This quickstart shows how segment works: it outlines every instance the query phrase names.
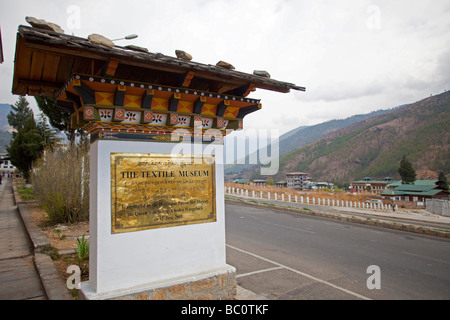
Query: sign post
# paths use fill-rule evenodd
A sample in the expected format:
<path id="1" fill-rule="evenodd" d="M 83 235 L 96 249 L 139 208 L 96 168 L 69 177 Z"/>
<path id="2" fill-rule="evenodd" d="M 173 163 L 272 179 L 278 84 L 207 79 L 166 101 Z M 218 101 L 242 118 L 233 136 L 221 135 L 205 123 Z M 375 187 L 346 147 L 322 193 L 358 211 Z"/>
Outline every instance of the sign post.
<path id="1" fill-rule="evenodd" d="M 82 283 L 81 292 L 86 299 L 144 298 L 153 299 L 200 299 L 206 297 L 213 299 L 231 299 L 236 293 L 235 268 L 226 264 L 223 165 L 217 161 L 210 162 L 217 157 L 222 158 L 222 146 L 218 145 L 213 155 L 189 154 L 185 156 L 179 154 L 171 155 L 175 144 L 163 142 L 120 141 L 98 140 L 91 145 L 91 200 L 90 235 L 90 266 L 89 281 Z"/>

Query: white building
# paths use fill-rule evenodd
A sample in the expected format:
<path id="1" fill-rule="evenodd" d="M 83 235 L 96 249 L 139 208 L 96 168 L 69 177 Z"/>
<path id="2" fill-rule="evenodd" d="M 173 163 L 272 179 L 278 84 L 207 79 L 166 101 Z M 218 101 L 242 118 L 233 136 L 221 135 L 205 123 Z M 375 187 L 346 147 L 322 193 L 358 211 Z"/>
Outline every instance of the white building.
<path id="1" fill-rule="evenodd" d="M 10 158 L 8 154 L 0 154 L 0 172 L 2 175 L 4 171 L 6 175 L 7 172 L 15 172 L 16 167 L 11 163 Z"/>
<path id="2" fill-rule="evenodd" d="M 292 189 L 301 190 L 306 189 L 306 185 L 310 180 L 309 175 L 308 173 L 298 172 L 294 172 L 290 173 L 287 173 L 286 175 L 287 187 Z"/>

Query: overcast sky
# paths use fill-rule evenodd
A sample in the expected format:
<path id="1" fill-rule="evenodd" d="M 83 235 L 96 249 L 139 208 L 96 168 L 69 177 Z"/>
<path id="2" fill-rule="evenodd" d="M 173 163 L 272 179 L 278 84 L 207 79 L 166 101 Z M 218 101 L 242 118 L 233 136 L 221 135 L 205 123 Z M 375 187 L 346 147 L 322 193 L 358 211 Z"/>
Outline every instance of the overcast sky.
<path id="1" fill-rule="evenodd" d="M 132 44 L 148 48 L 149 52 L 158 52 L 171 56 L 179 49 L 189 52 L 196 62 L 211 64 L 224 60 L 234 65 L 236 70 L 251 73 L 255 70 L 267 70 L 274 79 L 306 87 L 306 92 L 292 91 L 286 94 L 257 89 L 250 97 L 261 99 L 262 109 L 244 118 L 244 127 L 255 129 L 279 129 L 281 134 L 302 125 L 311 125 L 334 119 L 342 119 L 355 114 L 360 114 L 413 102 L 450 89 L 450 0 L 416 1 L 395 1 L 243 0 L 187 0 L 103 1 L 83 0 L 61 1 L 2 0 L 0 11 L 0 23 L 5 61 L 0 67 L 0 103 L 14 104 L 18 97 L 11 94 L 16 33 L 19 25 L 26 25 L 25 16 L 31 16 L 58 24 L 69 34 L 85 37 L 93 33 L 99 33 L 111 39 L 119 38 L 129 34 L 138 34 L 139 38 L 129 41 L 117 41 L 121 45 Z M 36 106 L 34 98 L 28 97 L 32 106 Z"/>

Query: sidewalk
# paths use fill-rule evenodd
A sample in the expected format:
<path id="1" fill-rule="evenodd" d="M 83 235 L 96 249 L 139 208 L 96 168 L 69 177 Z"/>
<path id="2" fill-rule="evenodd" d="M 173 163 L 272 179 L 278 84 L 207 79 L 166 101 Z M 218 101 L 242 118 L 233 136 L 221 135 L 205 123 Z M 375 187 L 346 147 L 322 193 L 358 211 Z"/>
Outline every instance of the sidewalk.
<path id="1" fill-rule="evenodd" d="M 73 298 L 68 291 L 64 282 L 60 277 L 50 257 L 39 251 L 50 244 L 45 235 L 36 224 L 33 219 L 27 205 L 21 202 L 15 197 L 11 179 L 4 178 L 0 187 L 0 300 L 72 300 Z"/>
<path id="2" fill-rule="evenodd" d="M 27 300 L 29 299 L 46 300 L 47 297 L 41 283 L 40 278 L 33 261 L 33 253 L 32 246 L 17 209 L 14 203 L 12 189 L 12 179 L 4 178 L 0 187 L 1 196 L 0 203 L 0 299 L 5 300 Z"/>

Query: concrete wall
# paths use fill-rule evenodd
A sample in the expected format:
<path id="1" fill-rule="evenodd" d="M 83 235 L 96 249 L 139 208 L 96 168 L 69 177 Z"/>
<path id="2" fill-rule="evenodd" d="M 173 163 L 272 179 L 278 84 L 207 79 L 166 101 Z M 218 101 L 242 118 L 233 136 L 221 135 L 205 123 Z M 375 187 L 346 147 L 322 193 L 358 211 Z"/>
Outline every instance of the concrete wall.
<path id="1" fill-rule="evenodd" d="M 426 201 L 426 210 L 431 213 L 444 216 L 450 216 L 450 203 L 448 200 L 428 199 Z"/>

